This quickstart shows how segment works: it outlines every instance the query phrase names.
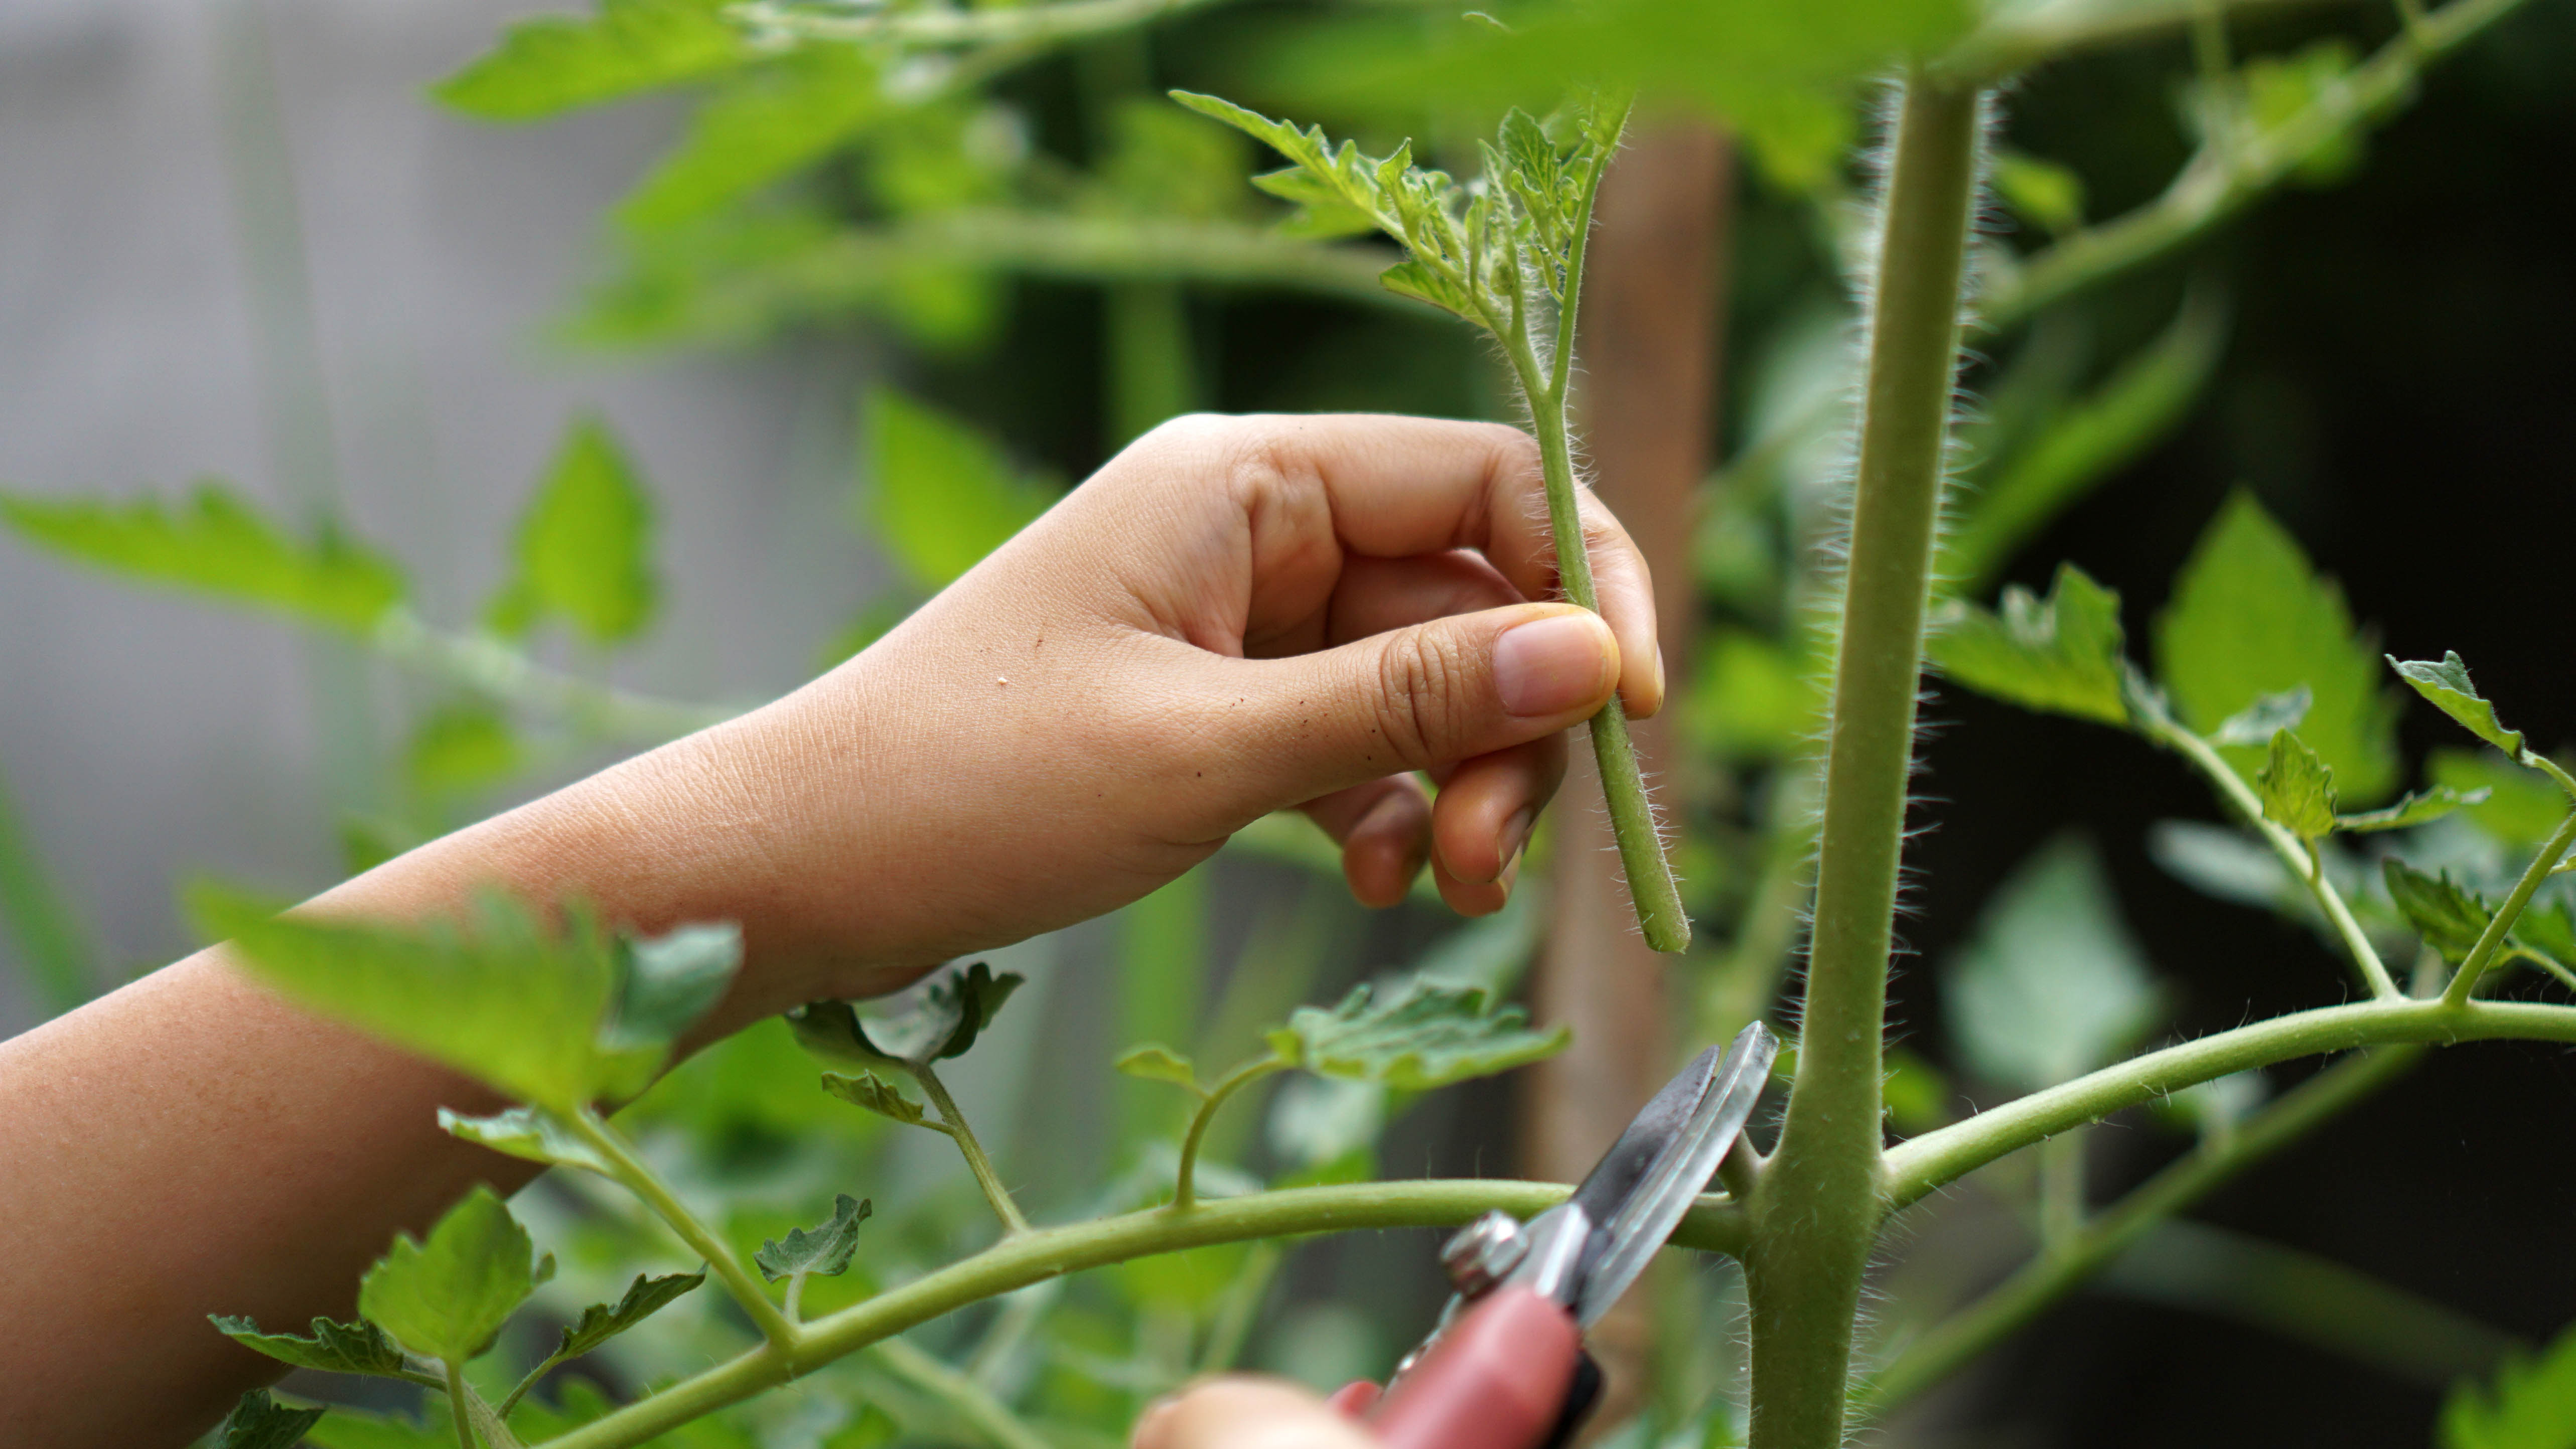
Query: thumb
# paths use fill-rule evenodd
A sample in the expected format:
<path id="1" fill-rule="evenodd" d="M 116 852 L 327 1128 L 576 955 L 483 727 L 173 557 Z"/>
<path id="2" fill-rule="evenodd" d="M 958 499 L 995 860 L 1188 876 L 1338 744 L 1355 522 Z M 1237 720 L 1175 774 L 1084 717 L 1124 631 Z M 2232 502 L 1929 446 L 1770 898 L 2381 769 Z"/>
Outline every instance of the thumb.
<path id="1" fill-rule="evenodd" d="M 1620 655 L 1616 638 L 1598 615 L 1570 604 L 1527 604 L 1435 619 L 1316 653 L 1260 663 L 1259 753 L 1277 777 L 1266 781 L 1275 804 L 1292 804 L 1403 770 L 1430 770 L 1542 738 L 1589 718 L 1609 700 L 1619 681 Z"/>
<path id="2" fill-rule="evenodd" d="M 1361 1425 L 1333 1410 L 1311 1392 L 1281 1381 L 1238 1375 L 1206 1380 L 1148 1409 L 1135 1427 L 1130 1449 L 1377 1449 L 1376 1441 Z"/>

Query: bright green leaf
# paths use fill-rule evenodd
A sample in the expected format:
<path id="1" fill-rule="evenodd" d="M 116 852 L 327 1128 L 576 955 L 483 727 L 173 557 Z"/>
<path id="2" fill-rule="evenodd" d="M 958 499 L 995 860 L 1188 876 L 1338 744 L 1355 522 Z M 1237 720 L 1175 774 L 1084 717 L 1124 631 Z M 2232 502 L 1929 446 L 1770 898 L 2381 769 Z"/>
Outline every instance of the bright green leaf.
<path id="1" fill-rule="evenodd" d="M 2282 730 L 2295 730 L 2304 720 L 2312 704 L 2312 693 L 2304 684 L 2293 690 L 2258 698 L 2252 705 L 2223 721 L 2209 736 L 2212 743 L 2224 746 L 2258 746 L 2268 749 L 2275 736 Z"/>
<path id="2" fill-rule="evenodd" d="M 658 603 L 659 586 L 652 569 L 652 508 L 633 464 L 599 417 L 578 419 L 565 438 L 519 526 L 515 547 L 517 574 L 488 613 L 495 631 L 512 635 L 547 617 L 563 617 L 593 644 L 607 646 L 633 639 L 650 620 Z"/>
<path id="3" fill-rule="evenodd" d="M 2261 131 L 2276 132 L 2295 123 L 2302 114 L 2350 84 L 2357 57 L 2350 41 L 2337 36 L 2308 46 L 2292 55 L 2251 57 L 2232 78 L 2249 118 Z M 2337 127 L 2299 162 L 2294 175 L 2303 183 L 2314 186 L 2329 185 L 2349 175 L 2362 161 L 2364 128 Z"/>
<path id="4" fill-rule="evenodd" d="M 2093 846 L 2081 836 L 2068 833 L 2042 847 L 2013 872 L 1984 908 L 1968 943 L 1953 957 L 1941 979 L 1943 1008 L 1951 1036 L 1977 1076 L 2024 1093 L 2044 1089 L 2106 1065 L 2154 1024 L 2161 1004 L 2141 950 L 2121 918 L 2115 894 Z"/>
<path id="5" fill-rule="evenodd" d="M 701 105 L 684 139 L 618 207 L 618 218 L 630 228 L 654 231 L 696 218 L 826 156 L 887 111 L 873 58 L 858 46 L 826 44 L 803 47 L 734 78 Z"/>
<path id="6" fill-rule="evenodd" d="M 588 1353 L 704 1283 L 707 1274 L 703 1269 L 692 1274 L 638 1275 L 616 1304 L 595 1304 L 585 1307 L 574 1323 L 563 1329 L 560 1344 L 551 1357 L 566 1361 Z"/>
<path id="7" fill-rule="evenodd" d="M 1149 1043 L 1132 1049 L 1117 1059 L 1114 1065 L 1119 1072 L 1142 1079 L 1166 1082 L 1195 1091 L 1200 1090 L 1194 1066 L 1190 1059 L 1158 1043 Z"/>
<path id="8" fill-rule="evenodd" d="M 2068 166 L 2004 147 L 1995 153 L 1991 183 L 1997 195 L 2013 212 L 2048 233 L 2061 233 L 2080 226 L 2084 220 L 2085 186 L 2081 175 Z"/>
<path id="9" fill-rule="evenodd" d="M 2330 834 L 2335 827 L 2333 769 L 2290 730 L 2280 729 L 2271 736 L 2268 761 L 2257 777 L 2257 792 L 2265 817 L 2306 841 Z"/>
<path id="10" fill-rule="evenodd" d="M 774 1282 L 797 1275 L 814 1274 L 833 1276 L 846 1272 L 859 1241 L 858 1228 L 872 1213 L 872 1203 L 837 1194 L 832 1217 L 813 1229 L 790 1229 L 783 1240 L 765 1242 L 754 1258 L 757 1266 L 767 1280 Z"/>
<path id="11" fill-rule="evenodd" d="M 2535 845 L 2550 837 L 2572 807 L 2568 796 L 2548 778 L 2516 766 L 2486 750 L 2448 747 L 2434 749 L 2427 758 L 2428 774 L 2437 784 L 2456 790 L 2464 797 L 2482 793 L 2484 801 L 2466 807 L 2481 828 L 2508 844 Z"/>
<path id="12" fill-rule="evenodd" d="M 929 1117 L 921 1104 L 910 1099 L 895 1085 L 873 1072 L 864 1071 L 852 1076 L 828 1072 L 822 1075 L 822 1087 L 831 1095 L 876 1114 L 907 1125 L 944 1130 L 943 1124 Z"/>
<path id="13" fill-rule="evenodd" d="M 867 396 L 862 421 L 876 535 L 911 583 L 926 593 L 942 589 L 1037 518 L 1050 504 L 1053 491 L 1040 479 L 1019 472 L 996 445 L 963 423 L 898 393 L 880 388 Z"/>
<path id="14" fill-rule="evenodd" d="M 810 1002 L 789 1015 L 799 1041 L 809 1050 L 831 1059 L 873 1065 L 933 1062 L 961 1055 L 969 1048 L 1025 978 L 1015 971 L 996 976 L 984 962 L 940 974 L 916 992 L 908 1009 L 891 1017 L 861 1018 L 847 1001 Z"/>
<path id="15" fill-rule="evenodd" d="M 275 1404 L 266 1390 L 247 1391 L 212 1433 L 211 1449 L 291 1449 L 327 1411 L 326 1407 L 291 1409 Z"/>
<path id="16" fill-rule="evenodd" d="M 226 1336 L 266 1356 L 294 1366 L 336 1373 L 400 1377 L 409 1367 L 400 1348 L 374 1322 L 341 1323 L 319 1315 L 311 1320 L 309 1335 L 262 1333 L 248 1317 L 215 1316 L 210 1319 L 216 1328 Z"/>
<path id="17" fill-rule="evenodd" d="M 1697 750 L 1731 761 L 1760 761 L 1780 758 L 1817 736 L 1824 700 L 1818 673 L 1807 661 L 1767 639 L 1739 629 L 1713 630 L 1692 678 L 1690 704 L 1680 717 Z"/>
<path id="18" fill-rule="evenodd" d="M 2315 572 L 2294 540 L 2247 494 L 2231 498 L 2195 547 L 2177 580 L 2172 599 L 2157 622 L 2155 642 L 2159 676 L 2187 726 L 2206 735 L 2262 697 L 2308 686 L 2313 701 L 2300 735 L 2331 768 L 2344 798 L 2363 805 L 2384 799 L 2398 782 L 2393 707 L 2380 686 L 2375 648 L 2357 632 L 2338 585 Z M 2257 758 L 2250 749 L 2230 748 L 2231 762 L 2250 777 Z"/>
<path id="19" fill-rule="evenodd" d="M 28 542 L 54 553 L 141 580 L 211 594 L 226 601 L 281 612 L 306 622 L 365 635 L 405 598 L 405 584 L 393 562 L 336 532 L 309 541 L 290 534 L 220 482 L 205 479 L 175 506 L 150 498 L 127 503 L 0 494 L 0 518 Z"/>
<path id="20" fill-rule="evenodd" d="M 1900 1134 L 1915 1135 L 1946 1126 L 1952 1119 L 1953 1086 L 1936 1066 L 1918 1054 L 1899 1045 L 1888 1049 L 1882 1099 L 1890 1126 Z"/>
<path id="21" fill-rule="evenodd" d="M 553 1112 L 521 1105 L 490 1116 L 468 1116 L 441 1107 L 437 1118 L 443 1131 L 507 1155 L 542 1163 L 575 1167 L 605 1175 L 613 1173 L 609 1162 L 588 1142 L 565 1126 Z"/>
<path id="22" fill-rule="evenodd" d="M 2463 793 L 2446 786 L 2435 786 L 2423 791 L 2410 792 L 2393 805 L 2372 811 L 2337 816 L 2334 823 L 2336 829 L 2351 832 L 2372 832 L 2408 828 L 2442 818 L 2456 810 L 2485 803 L 2489 793 L 2484 787 Z"/>
<path id="23" fill-rule="evenodd" d="M 497 48 L 430 88 L 434 98 L 461 112 L 489 120 L 518 121 L 538 119 L 715 74 L 738 64 L 748 53 L 741 31 L 723 16 L 723 0 L 602 0 L 596 16 L 541 15 L 506 26 Z"/>
<path id="24" fill-rule="evenodd" d="M 2491 910 L 2478 895 L 2453 881 L 2446 870 L 2430 877 L 2394 857 L 2383 859 L 2383 877 L 2392 900 L 2426 942 L 2455 964 L 2465 958 L 2490 922 Z"/>
<path id="25" fill-rule="evenodd" d="M 1954 600 L 1937 614 L 1926 653 L 1944 676 L 1964 686 L 2030 709 L 2062 713 L 2113 724 L 2126 724 L 2128 713 L 2121 689 L 2122 632 L 2118 597 L 2070 564 L 2061 564 L 2045 601 L 2014 585 L 2003 592 L 1999 614 Z"/>
<path id="26" fill-rule="evenodd" d="M 2401 662 L 2393 656 L 2383 656 L 2391 668 L 2412 688 L 2473 734 L 2517 761 L 2523 757 L 2524 738 L 2521 732 L 2504 728 L 2491 705 L 2477 690 L 2459 654 L 2448 651 L 2440 663 L 2423 661 Z"/>
<path id="27" fill-rule="evenodd" d="M 433 1228 L 425 1242 L 400 1234 L 387 1254 L 367 1272 L 360 1289 L 360 1312 L 409 1349 L 441 1362 L 460 1364 L 485 1352 L 509 1316 L 540 1282 L 528 1236 L 498 1196 L 480 1184 Z"/>
<path id="28" fill-rule="evenodd" d="M 439 800 L 469 794 L 494 786 L 518 772 L 525 760 L 520 744 L 507 719 L 486 704 L 456 704 L 438 710 L 418 724 L 405 751 L 404 772 L 415 792 Z"/>
<path id="29" fill-rule="evenodd" d="M 2563 1449 L 2576 1439 L 2576 1328 L 2561 1333 L 2537 1358 L 2515 1356 L 2500 1367 L 2490 1385 L 2467 1378 L 2455 1385 L 2442 1408 L 2438 1428 L 2440 1449 Z"/>
<path id="30" fill-rule="evenodd" d="M 617 939 L 619 990 L 602 1036 L 611 1045 L 663 1047 L 674 1041 L 721 999 L 742 962 L 743 948 L 740 926 L 730 922 L 683 924 L 658 937 Z"/>
<path id="31" fill-rule="evenodd" d="M 1356 987 L 1334 1008 L 1301 1007 L 1286 1026 L 1268 1033 L 1267 1041 L 1283 1060 L 1322 1075 L 1375 1082 L 1397 1090 L 1417 1091 L 1493 1074 L 1554 1055 L 1571 1040 L 1568 1027 L 1542 1032 L 1527 1029 L 1525 1009 L 1513 1005 L 1490 1010 L 1486 991 L 1418 983 L 1403 994 L 1377 992 L 1368 983 Z"/>

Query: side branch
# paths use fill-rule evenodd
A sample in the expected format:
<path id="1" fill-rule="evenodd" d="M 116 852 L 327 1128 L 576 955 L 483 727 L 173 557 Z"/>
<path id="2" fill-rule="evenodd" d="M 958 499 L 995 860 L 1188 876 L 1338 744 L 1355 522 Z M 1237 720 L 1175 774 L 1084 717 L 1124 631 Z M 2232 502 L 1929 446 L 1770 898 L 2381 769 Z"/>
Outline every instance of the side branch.
<path id="1" fill-rule="evenodd" d="M 1365 1229 L 1457 1226 L 1495 1208 L 1525 1219 L 1563 1201 L 1572 1189 L 1562 1184 L 1511 1181 L 1429 1180 L 1293 1189 L 1201 1202 L 1185 1215 L 1159 1208 L 1006 1238 L 991 1249 L 804 1326 L 792 1366 L 766 1345 L 547 1442 L 556 1449 L 628 1449 L 729 1404 L 960 1308 L 1048 1279 L 1138 1258 L 1223 1243 Z M 1737 1255 L 1746 1239 L 1742 1212 L 1722 1196 L 1703 1196 L 1672 1240 L 1674 1245 Z"/>
<path id="2" fill-rule="evenodd" d="M 2402 1043 L 2444 1045 L 2473 1040 L 2535 1040 L 2576 1043 L 2576 1008 L 2532 1003 L 2398 999 L 2349 1004 L 2278 1017 L 2151 1052 L 2051 1089 L 2023 1097 L 1888 1150 L 1884 1159 L 1891 1206 L 1900 1208 L 1996 1159 L 2064 1131 L 2220 1076 L 2285 1060 L 2366 1046 Z"/>

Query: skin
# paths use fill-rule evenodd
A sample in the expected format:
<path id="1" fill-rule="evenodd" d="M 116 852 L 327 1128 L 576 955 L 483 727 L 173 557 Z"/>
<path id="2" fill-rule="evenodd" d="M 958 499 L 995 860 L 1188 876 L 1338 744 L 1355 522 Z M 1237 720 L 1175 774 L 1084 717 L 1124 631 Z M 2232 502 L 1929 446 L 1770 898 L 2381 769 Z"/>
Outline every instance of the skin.
<path id="1" fill-rule="evenodd" d="M 1072 924 L 1136 900 L 1211 855 L 1234 830 L 1275 809 L 1301 807 L 1341 844 L 1351 889 L 1366 904 L 1393 904 L 1427 863 L 1451 906 L 1474 916 L 1502 906 L 1531 822 L 1563 775 L 1565 734 L 1617 692 L 1632 716 L 1653 713 L 1663 695 L 1647 568 L 1614 519 L 1586 500 L 1602 616 L 1552 602 L 1555 579 L 1535 444 L 1511 428 L 1391 416 L 1185 418 L 1154 431 L 872 649 L 781 700 L 413 851 L 300 907 L 333 915 L 412 920 L 453 911 L 492 884 L 539 902 L 581 896 L 622 927 L 653 933 L 692 919 L 740 922 L 746 965 L 697 1044 L 813 998 L 885 993 L 942 961 Z M 24 1447 L 185 1444 L 277 1366 L 215 1335 L 204 1316 L 240 1312 L 279 1329 L 353 1311 L 356 1281 L 397 1230 L 420 1232 L 477 1181 L 514 1189 L 534 1170 L 438 1132 L 436 1107 L 483 1113 L 502 1105 L 479 1086 L 290 1007 L 242 978 L 218 946 L 0 1046 L 0 1240 L 44 1248 L 0 1257 L 0 1424 Z"/>

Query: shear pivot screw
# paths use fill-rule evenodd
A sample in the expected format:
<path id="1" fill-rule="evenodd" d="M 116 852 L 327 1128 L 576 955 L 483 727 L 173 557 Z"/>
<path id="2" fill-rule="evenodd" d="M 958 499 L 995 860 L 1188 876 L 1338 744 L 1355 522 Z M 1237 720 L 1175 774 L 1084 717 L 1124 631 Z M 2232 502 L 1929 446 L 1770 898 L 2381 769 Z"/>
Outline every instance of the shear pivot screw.
<path id="1" fill-rule="evenodd" d="M 1473 1300 L 1489 1292 L 1521 1263 L 1528 1251 L 1528 1242 L 1519 1222 L 1499 1210 L 1491 1210 L 1454 1235 L 1443 1247 L 1440 1259 L 1454 1288 L 1462 1296 Z"/>

